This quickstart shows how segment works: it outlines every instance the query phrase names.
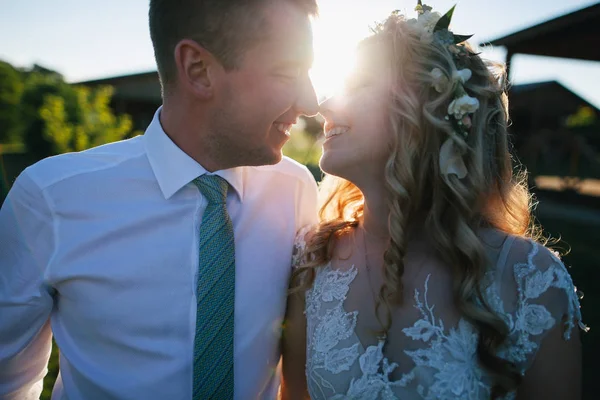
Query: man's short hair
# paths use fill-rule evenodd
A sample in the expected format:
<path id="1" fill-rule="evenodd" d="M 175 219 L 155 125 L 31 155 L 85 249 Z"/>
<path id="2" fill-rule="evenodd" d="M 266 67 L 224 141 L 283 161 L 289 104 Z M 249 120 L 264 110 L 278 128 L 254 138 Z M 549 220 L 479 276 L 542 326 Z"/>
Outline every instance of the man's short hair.
<path id="1" fill-rule="evenodd" d="M 310 15 L 316 15 L 318 11 L 316 0 L 150 0 L 149 17 L 149 27 L 159 74 L 163 87 L 176 81 L 177 72 L 174 57 L 174 48 L 182 39 L 192 39 L 215 55 L 227 70 L 235 69 L 240 63 L 245 51 L 261 39 L 268 32 L 261 8 L 275 1 L 289 1 L 295 3 Z"/>

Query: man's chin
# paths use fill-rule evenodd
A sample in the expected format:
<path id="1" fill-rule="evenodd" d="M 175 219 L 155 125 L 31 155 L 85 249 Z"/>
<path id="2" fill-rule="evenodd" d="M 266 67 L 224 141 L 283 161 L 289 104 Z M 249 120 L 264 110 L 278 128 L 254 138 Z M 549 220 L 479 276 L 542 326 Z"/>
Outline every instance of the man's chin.
<path id="1" fill-rule="evenodd" d="M 281 162 L 282 158 L 283 158 L 283 154 L 281 150 L 277 152 L 276 152 L 273 158 L 272 159 L 272 163 L 271 161 L 270 165 L 278 164 L 277 163 Z"/>
<path id="2" fill-rule="evenodd" d="M 274 165 L 279 163 L 282 159 L 283 155 L 281 150 L 271 149 L 273 150 L 260 152 L 259 154 L 255 153 L 254 156 L 248 157 L 245 161 L 243 165 L 250 166 Z"/>
<path id="3" fill-rule="evenodd" d="M 271 154 L 270 156 L 264 158 L 261 164 L 259 165 L 273 165 L 277 164 L 282 160 L 283 156 L 282 152 L 281 150 Z"/>

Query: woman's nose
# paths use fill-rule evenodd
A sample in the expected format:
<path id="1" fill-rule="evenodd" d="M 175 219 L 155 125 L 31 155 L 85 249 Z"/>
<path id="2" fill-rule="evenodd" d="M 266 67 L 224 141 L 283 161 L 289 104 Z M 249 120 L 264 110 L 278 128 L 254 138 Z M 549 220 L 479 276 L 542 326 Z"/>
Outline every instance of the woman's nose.
<path id="1" fill-rule="evenodd" d="M 326 119 L 331 118 L 331 117 L 333 113 L 333 105 L 335 100 L 334 96 L 331 96 L 322 101 L 319 105 L 319 114 L 320 114 Z"/>

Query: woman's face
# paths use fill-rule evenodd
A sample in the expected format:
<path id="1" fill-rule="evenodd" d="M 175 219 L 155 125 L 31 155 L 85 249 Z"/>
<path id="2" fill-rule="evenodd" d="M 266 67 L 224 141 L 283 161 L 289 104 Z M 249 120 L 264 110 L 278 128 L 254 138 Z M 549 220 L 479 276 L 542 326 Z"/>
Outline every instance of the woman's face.
<path id="1" fill-rule="evenodd" d="M 373 178 L 382 179 L 384 166 L 390 152 L 390 132 L 388 118 L 391 87 L 391 79 L 389 63 L 382 43 L 370 43 L 366 42 L 358 49 L 356 68 L 347 81 L 343 91 L 320 104 L 320 112 L 325 119 L 325 141 L 323 145 L 323 154 L 319 164 L 326 173 L 354 181 Z"/>

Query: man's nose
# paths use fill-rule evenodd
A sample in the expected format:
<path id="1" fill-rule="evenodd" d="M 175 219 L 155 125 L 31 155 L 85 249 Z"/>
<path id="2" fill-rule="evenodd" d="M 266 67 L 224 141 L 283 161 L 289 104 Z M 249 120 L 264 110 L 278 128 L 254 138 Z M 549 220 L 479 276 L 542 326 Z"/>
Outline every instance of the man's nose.
<path id="1" fill-rule="evenodd" d="M 310 77 L 306 74 L 299 88 L 299 92 L 298 97 L 296 103 L 296 108 L 299 113 L 306 116 L 312 116 L 316 115 L 319 111 L 319 106 L 316 94 Z"/>

